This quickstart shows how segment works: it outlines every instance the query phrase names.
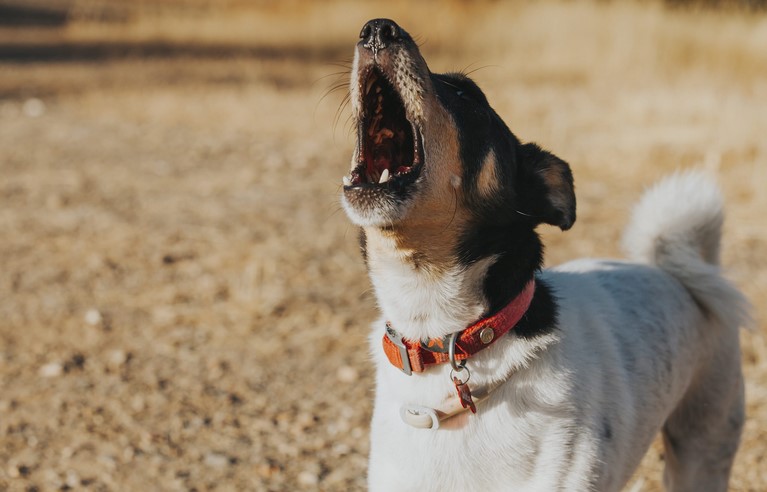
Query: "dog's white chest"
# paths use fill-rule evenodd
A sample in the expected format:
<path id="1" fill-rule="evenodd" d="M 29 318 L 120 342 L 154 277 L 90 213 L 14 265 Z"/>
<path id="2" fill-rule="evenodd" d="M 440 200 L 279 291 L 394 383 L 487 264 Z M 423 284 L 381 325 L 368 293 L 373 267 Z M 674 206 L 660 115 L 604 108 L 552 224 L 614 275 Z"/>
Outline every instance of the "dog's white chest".
<path id="1" fill-rule="evenodd" d="M 523 395 L 524 402 L 515 399 L 516 388 L 512 387 L 499 391 L 497 395 L 480 406 L 477 415 L 463 414 L 448 422 L 444 428 L 434 431 L 409 427 L 399 419 L 396 403 L 401 397 L 389 394 L 385 385 L 380 385 L 371 432 L 372 450 L 369 473 L 372 490 L 485 490 L 490 491 L 521 490 L 543 491 L 554 490 L 563 482 L 563 475 L 556 470 L 555 464 L 572 463 L 571 453 L 577 452 L 585 457 L 594 455 L 594 444 L 587 434 L 582 432 L 576 439 L 567 440 L 576 426 L 570 415 L 557 409 L 552 400 L 565 398 L 565 385 L 549 388 L 547 395 L 538 395 L 536 391 Z M 429 392 L 424 390 L 422 398 L 428 398 Z M 583 466 L 588 466 L 589 459 L 583 461 Z M 430 471 L 441 470 L 438 475 Z M 577 473 L 579 477 L 588 473 Z"/>
<path id="2" fill-rule="evenodd" d="M 409 339 L 419 339 L 438 338 L 462 329 L 482 316 L 485 306 L 481 285 L 483 276 L 494 258 L 489 258 L 469 267 L 453 266 L 439 272 L 414 267 L 406 258 L 383 255 L 372 260 L 371 269 L 375 274 L 371 276 L 381 310 L 394 327 Z"/>

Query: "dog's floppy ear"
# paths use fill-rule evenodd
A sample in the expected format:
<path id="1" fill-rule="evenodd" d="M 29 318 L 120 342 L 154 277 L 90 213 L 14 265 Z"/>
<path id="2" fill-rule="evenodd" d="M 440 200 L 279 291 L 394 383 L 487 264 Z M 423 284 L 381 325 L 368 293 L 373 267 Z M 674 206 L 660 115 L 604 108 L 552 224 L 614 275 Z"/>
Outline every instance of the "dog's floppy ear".
<path id="1" fill-rule="evenodd" d="M 517 204 L 519 212 L 537 219 L 541 222 L 557 226 L 564 230 L 571 228 L 576 219 L 576 203 L 572 173 L 568 164 L 554 155 L 541 149 L 537 144 L 529 143 L 518 147 L 518 172 L 516 190 L 518 199 Z"/>

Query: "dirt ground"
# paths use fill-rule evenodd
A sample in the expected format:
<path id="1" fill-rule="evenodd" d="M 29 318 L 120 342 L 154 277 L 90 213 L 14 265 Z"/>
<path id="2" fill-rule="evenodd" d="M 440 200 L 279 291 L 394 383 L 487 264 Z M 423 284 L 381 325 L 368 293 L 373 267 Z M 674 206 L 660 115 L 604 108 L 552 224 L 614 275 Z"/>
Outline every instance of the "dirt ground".
<path id="1" fill-rule="evenodd" d="M 180 18 L 154 17 L 116 26 L 86 23 L 43 32 L 0 30 L 0 184 L 0 491 L 78 490 L 363 490 L 373 383 L 366 339 L 377 310 L 356 245 L 356 233 L 337 204 L 340 181 L 348 166 L 352 146 L 342 85 L 360 25 L 369 18 L 388 15 L 418 37 L 433 71 L 469 70 L 519 138 L 540 143 L 572 164 L 578 192 L 578 222 L 568 233 L 544 227 L 548 265 L 583 256 L 620 256 L 619 239 L 631 205 L 649 183 L 677 169 L 702 167 L 716 174 L 729 204 L 723 254 L 727 273 L 754 301 L 755 329 L 743 332 L 743 358 L 747 381 L 748 421 L 730 485 L 733 491 L 767 491 L 767 230 L 763 216 L 767 207 L 767 15 L 669 10 L 653 3 L 385 3 L 335 1 L 286 4 Z M 660 491 L 662 450 L 656 442 L 626 490 Z"/>

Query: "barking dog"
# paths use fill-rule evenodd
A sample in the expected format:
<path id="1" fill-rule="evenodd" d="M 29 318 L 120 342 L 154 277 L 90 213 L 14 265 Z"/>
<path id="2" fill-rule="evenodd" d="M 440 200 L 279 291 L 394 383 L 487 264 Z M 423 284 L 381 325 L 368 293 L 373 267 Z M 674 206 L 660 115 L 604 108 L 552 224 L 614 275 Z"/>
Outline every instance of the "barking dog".
<path id="1" fill-rule="evenodd" d="M 374 19 L 363 26 L 352 69 L 351 99 L 357 124 L 357 143 L 349 176 L 344 177 L 342 203 L 351 220 L 361 228 L 361 247 L 383 316 L 374 326 L 371 341 L 378 369 L 368 478 L 371 491 L 511 491 L 617 491 L 626 484 L 657 432 L 662 431 L 666 450 L 664 483 L 672 491 L 725 491 L 745 416 L 738 329 L 748 318 L 748 302 L 718 271 L 722 205 L 717 187 L 697 173 L 672 176 L 644 196 L 626 233 L 626 246 L 635 262 L 582 260 L 542 272 L 542 245 L 535 229 L 541 222 L 569 230 L 575 220 L 575 196 L 569 164 L 534 144 L 520 142 L 489 105 L 480 88 L 463 74 L 432 74 L 409 34 L 391 20 Z"/>

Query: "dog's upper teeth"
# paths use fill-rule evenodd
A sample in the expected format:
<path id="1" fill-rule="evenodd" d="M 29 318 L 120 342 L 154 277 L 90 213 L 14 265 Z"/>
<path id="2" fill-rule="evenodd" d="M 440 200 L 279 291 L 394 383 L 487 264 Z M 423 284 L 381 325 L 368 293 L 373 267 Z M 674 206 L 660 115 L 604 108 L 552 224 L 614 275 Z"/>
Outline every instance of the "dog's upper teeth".
<path id="1" fill-rule="evenodd" d="M 351 186 L 352 184 L 352 183 L 349 177 L 344 175 L 342 179 L 344 186 Z"/>
<path id="2" fill-rule="evenodd" d="M 370 90 L 374 84 L 375 80 L 375 77 L 369 77 L 366 83 L 365 92 L 366 96 L 370 91 Z"/>
<path id="3" fill-rule="evenodd" d="M 377 114 L 374 116 L 368 129 L 368 136 L 372 137 L 378 130 L 378 126 L 383 117 L 383 116 L 380 112 L 380 105 L 377 110 Z"/>
<path id="4" fill-rule="evenodd" d="M 380 184 L 386 183 L 389 179 L 389 171 L 387 167 L 383 172 L 382 172 L 378 182 Z"/>

